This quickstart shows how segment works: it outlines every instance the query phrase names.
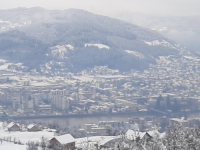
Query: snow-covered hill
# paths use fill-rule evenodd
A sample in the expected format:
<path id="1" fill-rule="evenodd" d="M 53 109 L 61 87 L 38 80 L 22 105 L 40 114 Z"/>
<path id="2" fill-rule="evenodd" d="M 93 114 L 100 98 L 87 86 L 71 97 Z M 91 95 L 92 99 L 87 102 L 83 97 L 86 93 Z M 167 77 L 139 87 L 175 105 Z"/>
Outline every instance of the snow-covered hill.
<path id="1" fill-rule="evenodd" d="M 90 13 L 82 10 L 73 9 L 65 10 L 47 10 L 40 8 L 32 8 L 28 9 L 24 8 L 17 8 L 19 9 L 1 10 L 0 14 L 1 19 L 0 24 L 0 59 L 5 59 L 10 63 L 21 63 L 25 67 L 27 71 L 34 70 L 45 73 L 74 71 L 78 71 L 97 66 L 107 66 L 112 69 L 118 69 L 122 71 L 127 71 L 131 69 L 143 69 L 148 68 L 149 64 L 156 63 L 156 59 L 160 56 L 177 55 L 180 53 L 179 47 L 174 43 L 155 31 L 115 19 Z"/>
<path id="2" fill-rule="evenodd" d="M 192 51 L 200 52 L 200 42 L 199 44 L 200 38 L 200 25 L 199 27 L 200 21 L 200 16 L 167 16 L 153 15 L 145 14 L 130 12 L 124 11 L 126 12 L 120 12 L 112 16 L 128 22 L 151 29 L 151 30 L 156 31 L 168 38 L 183 46 Z"/>

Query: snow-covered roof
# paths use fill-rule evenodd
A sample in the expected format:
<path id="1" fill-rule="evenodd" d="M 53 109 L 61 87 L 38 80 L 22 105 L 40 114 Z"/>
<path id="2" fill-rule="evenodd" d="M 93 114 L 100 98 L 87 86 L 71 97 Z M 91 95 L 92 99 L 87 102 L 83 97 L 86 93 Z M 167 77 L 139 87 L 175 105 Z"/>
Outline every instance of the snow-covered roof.
<path id="1" fill-rule="evenodd" d="M 13 122 L 12 122 L 6 127 L 9 128 L 10 128 L 14 126 L 15 124 L 19 126 L 19 125 Z"/>
<path id="2" fill-rule="evenodd" d="M 121 138 L 118 136 L 91 136 L 93 137 L 88 137 L 80 138 L 76 139 L 76 147 L 80 148 L 84 147 L 87 142 L 89 148 L 87 149 L 92 149 L 92 148 L 94 149 L 93 145 L 98 143 L 98 145 L 104 145 L 109 142 L 115 139 Z"/>
<path id="3" fill-rule="evenodd" d="M 126 135 L 127 139 L 132 140 L 137 140 L 135 139 L 139 137 L 141 139 L 144 137 L 147 132 L 142 132 L 131 130 L 130 129 L 126 132 L 125 137 Z"/>
<path id="4" fill-rule="evenodd" d="M 35 125 L 34 124 L 30 124 L 30 126 L 29 124 L 27 128 L 30 129 L 34 127 Z"/>
<path id="5" fill-rule="evenodd" d="M 74 137 L 70 134 L 66 134 L 64 135 L 53 137 L 56 138 L 61 144 L 65 144 L 75 142 L 75 141 Z"/>
<path id="6" fill-rule="evenodd" d="M 146 132 L 152 137 L 160 136 L 160 134 L 157 130 L 154 130 Z"/>

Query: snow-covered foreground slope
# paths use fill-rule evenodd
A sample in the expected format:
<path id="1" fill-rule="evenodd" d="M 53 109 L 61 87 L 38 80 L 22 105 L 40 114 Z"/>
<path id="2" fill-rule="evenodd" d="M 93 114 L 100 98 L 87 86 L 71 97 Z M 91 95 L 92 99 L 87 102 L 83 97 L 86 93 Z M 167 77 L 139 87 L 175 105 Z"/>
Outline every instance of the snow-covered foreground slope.
<path id="1" fill-rule="evenodd" d="M 0 145 L 0 150 L 26 150 L 27 146 L 25 145 L 20 145 L 7 142 L 2 142 Z"/>
<path id="2" fill-rule="evenodd" d="M 45 131 L 33 132 L 20 132 L 22 131 L 16 132 L 9 132 L 2 130 L 0 132 L 0 138 L 12 137 L 10 138 L 15 139 L 18 141 L 19 140 L 24 144 L 28 143 L 29 141 L 40 142 L 43 136 L 44 137 L 48 139 L 53 138 L 54 136 L 54 132 L 50 132 L 43 130 Z"/>

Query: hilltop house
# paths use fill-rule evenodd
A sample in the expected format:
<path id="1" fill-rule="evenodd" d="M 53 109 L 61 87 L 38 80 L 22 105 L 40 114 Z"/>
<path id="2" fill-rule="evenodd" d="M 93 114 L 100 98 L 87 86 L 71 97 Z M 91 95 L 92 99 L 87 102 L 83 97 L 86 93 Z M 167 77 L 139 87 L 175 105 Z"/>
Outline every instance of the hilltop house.
<path id="1" fill-rule="evenodd" d="M 64 134 L 66 135 L 57 136 L 51 139 L 50 140 L 50 146 L 51 148 L 58 147 L 62 147 L 62 150 L 74 150 L 75 148 L 75 141 L 74 137 L 70 134 Z"/>

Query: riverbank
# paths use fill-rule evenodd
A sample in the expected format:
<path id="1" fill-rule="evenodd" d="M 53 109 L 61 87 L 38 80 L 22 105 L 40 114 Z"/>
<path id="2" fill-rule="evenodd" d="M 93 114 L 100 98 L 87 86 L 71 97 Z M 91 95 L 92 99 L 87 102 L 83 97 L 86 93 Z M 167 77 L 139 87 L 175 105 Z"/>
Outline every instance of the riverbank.
<path id="1" fill-rule="evenodd" d="M 90 117 L 90 118 L 109 116 L 107 117 L 118 116 L 124 116 L 129 115 L 138 116 L 142 116 L 152 114 L 153 116 L 153 113 L 151 112 L 128 112 L 124 113 L 120 112 L 121 113 L 106 113 L 90 114 L 75 114 L 59 115 L 45 115 L 29 116 L 9 116 L 5 118 L 10 119 L 15 119 L 13 120 L 25 119 L 39 119 L 54 118 L 79 118 Z"/>
<path id="2" fill-rule="evenodd" d="M 120 113 L 100 114 L 80 114 L 60 115 L 50 115 L 30 116 L 18 116 L 8 117 L 0 119 L 1 120 L 20 121 L 24 121 L 28 123 L 41 123 L 48 124 L 55 123 L 60 125 L 61 126 L 72 125 L 79 126 L 79 124 L 82 128 L 84 125 L 85 124 L 90 123 L 94 123 L 98 124 L 99 121 L 117 121 L 122 122 L 120 121 L 127 122 L 128 120 L 128 118 L 141 117 L 141 118 L 148 117 L 153 118 L 165 116 L 169 118 L 179 118 L 185 116 L 183 117 L 189 118 L 193 118 L 200 117 L 200 111 L 187 112 L 175 114 L 173 113 L 165 115 L 164 114 L 153 111 L 148 111 L 144 112 L 138 112 L 124 113 Z"/>
<path id="3" fill-rule="evenodd" d="M 181 117 L 185 116 L 192 115 L 199 113 L 200 113 L 200 111 L 180 112 L 182 113 L 160 113 L 160 111 L 150 110 L 152 111 L 135 112 L 126 112 L 110 113 L 106 113 L 88 114 L 74 114 L 56 115 L 40 115 L 22 116 L 11 116 L 1 117 L 0 119 L 12 119 L 17 120 L 22 119 L 26 120 L 27 119 L 38 119 L 55 118 L 75 118 L 94 117 L 102 117 L 106 116 L 110 117 L 115 116 L 124 116 L 128 115 L 139 116 L 153 116 L 157 117 L 161 116 L 172 117 Z"/>

